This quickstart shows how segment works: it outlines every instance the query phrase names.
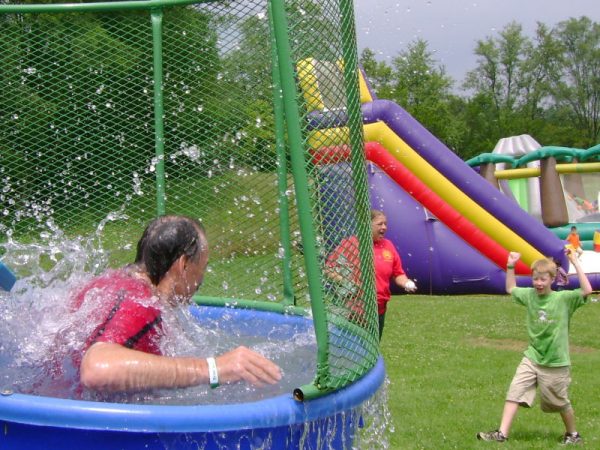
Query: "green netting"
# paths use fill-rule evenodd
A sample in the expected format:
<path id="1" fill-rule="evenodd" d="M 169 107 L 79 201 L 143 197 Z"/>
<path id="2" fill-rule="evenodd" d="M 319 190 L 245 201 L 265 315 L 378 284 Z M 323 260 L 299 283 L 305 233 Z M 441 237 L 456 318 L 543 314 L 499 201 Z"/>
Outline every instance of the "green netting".
<path id="1" fill-rule="evenodd" d="M 319 351 L 314 386 L 303 387 L 309 396 L 337 389 L 361 376 L 374 365 L 378 354 L 376 305 L 374 289 L 368 196 L 362 138 L 352 1 L 345 0 L 305 1 L 169 1 L 91 3 L 73 7 L 6 2 L 0 5 L 0 168 L 0 231 L 16 240 L 33 241 L 51 224 L 72 236 L 87 236 L 102 230 L 102 242 L 115 267 L 131 260 L 136 239 L 144 225 L 157 214 L 174 213 L 198 217 L 205 225 L 211 246 L 209 270 L 199 298 L 217 298 L 229 303 L 261 301 L 312 308 Z M 329 256 L 344 241 L 344 261 Z"/>

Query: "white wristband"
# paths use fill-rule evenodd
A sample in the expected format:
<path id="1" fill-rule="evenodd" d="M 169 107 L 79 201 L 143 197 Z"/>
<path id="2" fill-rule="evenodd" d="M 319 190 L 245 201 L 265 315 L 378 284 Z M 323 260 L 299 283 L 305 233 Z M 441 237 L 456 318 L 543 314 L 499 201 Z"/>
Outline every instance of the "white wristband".
<path id="1" fill-rule="evenodd" d="M 215 358 L 214 357 L 210 357 L 206 359 L 208 365 L 209 379 L 210 386 L 211 388 L 215 388 L 219 386 L 219 382 L 218 371 Z"/>

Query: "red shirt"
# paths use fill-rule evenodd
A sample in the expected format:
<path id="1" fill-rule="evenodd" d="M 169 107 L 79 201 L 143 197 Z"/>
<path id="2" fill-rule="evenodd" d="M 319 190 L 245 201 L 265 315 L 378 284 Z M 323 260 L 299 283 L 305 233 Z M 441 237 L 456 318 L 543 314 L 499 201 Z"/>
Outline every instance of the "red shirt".
<path id="1" fill-rule="evenodd" d="M 84 389 L 79 382 L 79 369 L 83 354 L 94 342 L 105 342 L 116 343 L 132 349 L 154 354 L 161 354 L 159 344 L 162 336 L 161 313 L 157 298 L 153 294 L 152 287 L 145 281 L 134 277 L 121 270 L 110 270 L 89 282 L 74 296 L 71 304 L 73 311 L 84 309 L 94 311 L 86 317 L 86 326 L 93 327 L 91 334 L 78 345 L 74 343 L 60 332 L 55 337 L 55 349 L 44 366 L 40 375 L 33 383 L 32 387 L 24 391 L 40 395 L 70 398 L 81 398 Z"/>
<path id="2" fill-rule="evenodd" d="M 378 311 L 380 315 L 385 313 L 387 308 L 387 303 L 390 299 L 391 295 L 390 284 L 390 279 L 406 273 L 403 269 L 400 257 L 392 242 L 386 239 L 382 239 L 374 242 L 374 257 L 375 277 L 377 293 Z"/>
<path id="3" fill-rule="evenodd" d="M 402 266 L 401 259 L 392 242 L 386 239 L 381 239 L 373 243 L 375 280 L 377 294 L 378 312 L 380 315 L 385 313 L 387 308 L 387 303 L 390 299 L 391 295 L 390 284 L 390 278 L 405 274 Z M 326 263 L 327 267 L 336 267 L 336 269 L 343 265 L 347 266 L 350 277 L 356 284 L 360 284 L 360 268 L 358 240 L 354 235 L 341 241 L 339 245 L 329 256 Z"/>
<path id="4" fill-rule="evenodd" d="M 106 342 L 119 344 L 126 347 L 148 353 L 161 354 L 159 345 L 162 334 L 161 319 L 161 312 L 157 300 L 153 295 L 152 287 L 144 280 L 132 277 L 124 271 L 111 270 L 89 282 L 74 298 L 73 307 L 79 309 L 84 301 L 93 301 L 97 303 L 96 312 L 90 320 L 94 320 L 98 325 L 88 339 L 84 347 L 84 351 L 95 342 Z"/>

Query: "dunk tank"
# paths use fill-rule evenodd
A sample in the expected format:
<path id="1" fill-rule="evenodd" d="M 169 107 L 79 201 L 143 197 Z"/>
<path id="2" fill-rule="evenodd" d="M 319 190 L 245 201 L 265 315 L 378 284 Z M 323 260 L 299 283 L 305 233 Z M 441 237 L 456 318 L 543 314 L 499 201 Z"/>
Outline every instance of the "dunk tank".
<path id="1" fill-rule="evenodd" d="M 0 447 L 5 448 L 265 449 L 378 448 L 384 429 L 376 423 L 386 405 L 378 404 L 385 375 L 379 349 L 369 221 L 370 206 L 363 147 L 353 5 L 349 0 L 295 2 L 284 0 L 225 1 L 145 0 L 62 4 L 5 2 L 0 5 L 0 79 L 4 90 L 0 100 L 0 254 L 4 276 L 0 295 L 3 317 L 0 340 Z M 133 261 L 138 236 L 150 219 L 162 214 L 184 214 L 202 220 L 211 246 L 208 273 L 186 316 L 207 340 L 193 343 L 191 353 L 201 356 L 226 350 L 225 339 L 274 353 L 291 385 L 252 393 L 242 386 L 227 397 L 228 386 L 153 398 L 152 393 L 99 399 L 88 393 L 49 395 L 22 381 L 54 338 L 42 324 L 52 315 L 62 320 L 54 284 L 71 280 L 75 270 L 92 276 Z M 310 138 L 307 102 L 326 91 L 347 126 L 340 140 L 350 156 L 333 174 L 313 157 L 315 148 L 325 145 Z M 339 69 L 340 77 L 328 77 L 325 87 L 298 76 L 299 62 L 313 57 Z M 340 241 L 353 236 L 353 259 L 360 267 L 327 266 L 327 256 Z M 352 275 L 353 286 L 331 279 L 330 270 Z M 30 328 L 46 333 L 34 341 L 25 335 Z M 302 339 L 310 342 L 301 355 L 294 352 Z"/>

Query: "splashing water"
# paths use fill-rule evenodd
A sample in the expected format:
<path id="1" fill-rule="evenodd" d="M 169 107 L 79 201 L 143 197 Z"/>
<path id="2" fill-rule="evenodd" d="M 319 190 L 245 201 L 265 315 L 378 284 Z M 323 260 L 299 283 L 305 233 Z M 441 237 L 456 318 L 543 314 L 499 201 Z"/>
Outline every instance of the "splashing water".
<path id="1" fill-rule="evenodd" d="M 392 416 L 388 406 L 388 402 L 390 379 L 386 377 L 383 384 L 374 396 L 361 405 L 360 410 L 360 414 L 362 421 L 362 432 L 358 434 L 354 443 L 353 449 L 388 450 L 390 445 L 387 435 L 395 432 Z"/>
<path id="2" fill-rule="evenodd" d="M 4 249 L 3 261 L 17 273 L 18 280 L 10 294 L 0 290 L 0 377 L 0 390 L 66 398 L 160 404 L 182 404 L 227 403 L 253 401 L 290 392 L 296 387 L 310 382 L 315 372 L 316 345 L 312 327 L 306 326 L 283 330 L 268 321 L 253 324 L 251 329 L 263 331 L 263 336 L 253 336 L 229 323 L 235 319 L 225 311 L 221 319 L 199 322 L 195 307 L 164 311 L 163 326 L 166 336 L 162 343 L 162 353 L 168 355 L 207 357 L 221 354 L 242 344 L 257 351 L 272 360 L 282 368 L 283 380 L 277 385 L 259 388 L 243 383 L 226 386 L 213 390 L 206 386 L 175 390 L 161 390 L 132 394 L 112 394 L 108 397 L 86 390 L 78 382 L 78 364 L 83 346 L 98 324 L 91 320 L 98 305 L 86 301 L 79 310 L 73 311 L 70 306 L 74 293 L 93 277 L 106 270 L 108 257 L 98 246 L 100 233 L 106 224 L 105 220 L 98 228 L 98 234 L 89 240 L 83 238 L 67 239 L 57 227 L 50 227 L 52 231 L 44 234 L 43 243 L 21 244 L 11 240 L 1 245 Z M 121 216 L 114 214 L 106 220 L 118 220 Z"/>
<path id="3" fill-rule="evenodd" d="M 0 315 L 3 319 L 0 323 L 0 386 L 3 391 L 29 392 L 44 391 L 49 386 L 44 386 L 44 379 L 51 379 L 54 372 L 65 369 L 65 379 L 72 378 L 73 370 L 66 364 L 62 367 L 55 365 L 56 361 L 64 357 L 81 342 L 82 336 L 76 332 L 85 332 L 87 322 L 82 315 L 87 311 L 81 310 L 80 314 L 72 314 L 68 307 L 73 288 L 82 284 L 91 278 L 93 271 L 85 272 L 89 267 L 90 256 L 95 254 L 83 239 L 67 240 L 59 232 L 43 236 L 43 243 L 29 244 L 20 244 L 12 240 L 2 245 L 6 252 L 2 260 L 17 273 L 18 279 L 10 294 L 0 290 Z M 70 387 L 66 385 L 62 396 L 70 396 L 75 388 L 72 382 Z M 102 253 L 98 253 L 98 257 L 94 258 L 96 268 L 103 266 Z M 74 328 L 73 324 L 81 325 Z"/>
<path id="4" fill-rule="evenodd" d="M 106 395 L 88 391 L 78 383 L 78 363 L 82 348 L 97 325 L 92 319 L 96 304 L 86 302 L 75 312 L 69 307 L 74 293 L 93 278 L 108 268 L 108 255 L 101 248 L 102 232 L 107 222 L 127 218 L 120 212 L 110 215 L 99 225 L 95 234 L 88 238 L 77 237 L 69 240 L 51 220 L 46 224 L 48 231 L 40 235 L 41 243 L 29 244 L 18 243 L 8 235 L 8 242 L 0 244 L 4 262 L 16 272 L 19 279 L 10 293 L 0 292 L 0 393 L 19 392 L 53 397 L 141 404 L 178 405 L 244 403 L 291 393 L 295 388 L 311 382 L 316 370 L 316 344 L 312 325 L 304 326 L 304 319 L 274 322 L 257 314 L 257 318 L 250 323 L 240 324 L 234 311 L 223 307 L 218 319 L 207 315 L 201 306 L 164 311 L 163 328 L 166 334 L 161 350 L 166 355 L 206 357 L 221 354 L 242 344 L 266 356 L 282 368 L 283 378 L 278 385 L 263 387 L 254 387 L 244 382 L 212 389 L 204 385 L 192 388 Z M 387 381 L 378 393 L 349 416 L 360 430 L 353 443 L 344 444 L 344 449 L 389 449 L 387 434 L 392 423 L 387 404 Z M 330 448 L 330 436 L 323 436 L 317 448 Z M 306 423 L 306 434 L 314 424 Z M 265 449 L 272 449 L 270 442 L 265 442 Z"/>

